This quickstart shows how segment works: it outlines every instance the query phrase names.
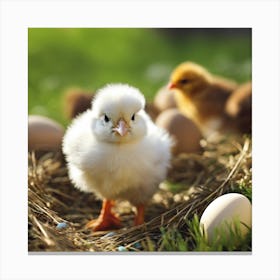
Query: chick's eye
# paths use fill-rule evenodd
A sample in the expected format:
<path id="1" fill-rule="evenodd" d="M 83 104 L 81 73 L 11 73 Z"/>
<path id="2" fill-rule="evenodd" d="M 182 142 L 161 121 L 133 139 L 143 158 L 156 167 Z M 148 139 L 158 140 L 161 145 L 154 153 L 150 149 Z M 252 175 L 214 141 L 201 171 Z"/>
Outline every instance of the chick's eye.
<path id="1" fill-rule="evenodd" d="M 105 122 L 109 122 L 110 119 L 109 118 L 105 113 L 104 118 Z"/>
<path id="2" fill-rule="evenodd" d="M 182 84 L 186 84 L 189 83 L 190 80 L 188 79 L 184 79 L 180 80 L 181 85 Z"/>
<path id="3" fill-rule="evenodd" d="M 135 119 L 135 114 L 133 114 L 131 118 L 132 121 L 136 120 Z"/>

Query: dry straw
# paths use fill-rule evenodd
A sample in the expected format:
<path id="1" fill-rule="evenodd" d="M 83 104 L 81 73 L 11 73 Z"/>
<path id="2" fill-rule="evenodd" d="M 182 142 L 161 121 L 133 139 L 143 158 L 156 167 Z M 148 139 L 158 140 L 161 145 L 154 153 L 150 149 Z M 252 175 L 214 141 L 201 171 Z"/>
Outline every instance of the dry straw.
<path id="1" fill-rule="evenodd" d="M 204 150 L 203 154 L 182 154 L 174 158 L 168 176 L 168 184 L 163 183 L 151 202 L 148 206 L 146 216 L 146 224 L 137 227 L 133 226 L 133 208 L 126 202 L 118 203 L 115 210 L 121 217 L 124 227 L 112 233 L 104 232 L 93 232 L 83 229 L 88 220 L 97 217 L 102 203 L 94 198 L 93 194 L 83 193 L 73 187 L 67 176 L 67 169 L 61 153 L 48 153 L 39 157 L 33 153 L 29 153 L 28 192 L 28 210 L 29 251 L 41 251 L 66 252 L 83 251 L 98 252 L 117 251 L 119 246 L 124 246 L 127 250 L 134 251 L 152 250 L 158 250 L 162 234 L 161 229 L 175 228 L 186 235 L 190 235 L 186 221 L 192 219 L 195 214 L 200 216 L 209 203 L 219 196 L 232 190 L 236 186 L 242 184 L 251 187 L 251 166 L 252 162 L 251 151 L 251 139 L 247 137 L 227 137 L 217 136 L 203 141 Z M 57 225 L 65 222 L 66 228 L 58 229 Z M 135 244 L 142 244 L 136 247 Z"/>

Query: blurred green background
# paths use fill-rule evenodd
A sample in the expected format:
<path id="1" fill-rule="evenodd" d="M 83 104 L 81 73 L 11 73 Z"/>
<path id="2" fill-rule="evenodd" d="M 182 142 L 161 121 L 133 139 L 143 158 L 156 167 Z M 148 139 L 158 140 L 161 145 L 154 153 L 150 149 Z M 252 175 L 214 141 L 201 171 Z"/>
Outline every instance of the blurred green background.
<path id="1" fill-rule="evenodd" d="M 28 108 L 29 114 L 35 114 L 44 115 L 54 119 L 65 126 L 69 122 L 63 112 L 63 96 L 67 89 L 75 87 L 81 88 L 92 92 L 108 83 L 120 82 L 130 84 L 140 89 L 145 95 L 147 100 L 151 101 L 159 88 L 168 82 L 169 76 L 173 68 L 180 63 L 187 60 L 196 62 L 206 67 L 210 72 L 243 82 L 251 79 L 251 29 L 208 29 L 169 29 L 115 28 L 29 28 L 28 35 Z"/>

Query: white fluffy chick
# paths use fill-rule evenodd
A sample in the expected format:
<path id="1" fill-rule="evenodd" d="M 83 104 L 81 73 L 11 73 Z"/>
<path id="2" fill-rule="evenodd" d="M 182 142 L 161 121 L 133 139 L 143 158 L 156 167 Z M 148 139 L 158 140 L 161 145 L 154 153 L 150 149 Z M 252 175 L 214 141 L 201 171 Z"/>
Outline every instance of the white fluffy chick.
<path id="1" fill-rule="evenodd" d="M 160 182 L 165 179 L 171 156 L 172 141 L 168 133 L 155 125 L 144 111 L 145 99 L 138 89 L 125 84 L 112 84 L 100 89 L 94 97 L 91 108 L 77 117 L 68 128 L 63 139 L 63 150 L 68 164 L 69 176 L 74 185 L 81 190 L 94 193 L 103 200 L 102 210 L 98 218 L 87 223 L 87 227 L 95 231 L 112 229 L 121 227 L 120 221 L 111 209 L 115 200 L 127 200 L 138 209 L 135 218 L 135 225 L 144 223 L 144 207 L 156 191 Z"/>

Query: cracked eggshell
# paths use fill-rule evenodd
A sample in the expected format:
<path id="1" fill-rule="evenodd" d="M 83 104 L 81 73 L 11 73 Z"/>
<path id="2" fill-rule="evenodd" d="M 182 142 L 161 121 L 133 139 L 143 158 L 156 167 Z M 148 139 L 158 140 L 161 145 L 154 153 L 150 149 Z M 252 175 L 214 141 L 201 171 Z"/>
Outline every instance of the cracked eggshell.
<path id="1" fill-rule="evenodd" d="M 240 230 L 243 237 L 248 231 L 248 227 L 251 228 L 252 224 L 252 208 L 251 203 L 248 198 L 241 194 L 237 193 L 228 193 L 217 198 L 212 202 L 208 205 L 201 217 L 200 222 L 200 226 L 203 231 L 204 228 L 204 232 L 209 242 L 213 241 L 214 234 L 217 229 L 221 229 L 222 230 L 228 228 L 228 225 L 233 225 L 233 222 L 240 221 Z M 228 233 L 228 230 L 224 231 Z"/>
<path id="2" fill-rule="evenodd" d="M 201 138 L 202 140 L 202 135 L 199 129 L 194 122 L 185 116 L 177 109 L 169 109 L 164 111 L 157 117 L 156 121 L 156 125 L 163 128 L 167 130 L 172 137 L 173 137 L 175 141 L 175 145 L 173 149 L 173 154 L 188 153 L 196 153 L 201 152 L 202 149 L 200 143 Z"/>
<path id="3" fill-rule="evenodd" d="M 61 147 L 62 140 L 64 133 L 64 128 L 60 124 L 53 120 L 43 116 L 33 115 L 28 115 L 28 150 L 51 151 L 59 150 Z"/>

